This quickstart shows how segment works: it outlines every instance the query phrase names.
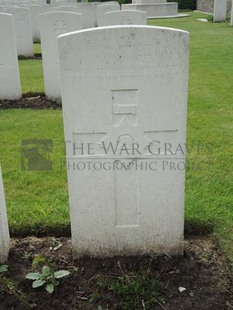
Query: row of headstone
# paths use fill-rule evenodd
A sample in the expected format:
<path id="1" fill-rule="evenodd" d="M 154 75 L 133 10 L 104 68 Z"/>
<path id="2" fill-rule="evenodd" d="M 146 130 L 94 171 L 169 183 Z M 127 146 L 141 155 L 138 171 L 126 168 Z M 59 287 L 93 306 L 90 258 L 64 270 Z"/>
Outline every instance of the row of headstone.
<path id="1" fill-rule="evenodd" d="M 181 254 L 183 250 L 185 162 L 185 157 L 182 148 L 178 150 L 177 145 L 185 147 L 186 133 L 186 111 L 187 107 L 189 34 L 185 31 L 159 27 L 139 26 L 134 25 L 97 28 L 61 35 L 58 39 L 60 59 L 61 81 L 65 141 L 69 142 L 66 149 L 68 180 L 71 214 L 71 221 L 73 252 L 75 258 L 86 255 L 95 256 L 134 255 L 158 253 Z M 165 143 L 169 143 L 169 151 L 165 149 Z"/>
<path id="2" fill-rule="evenodd" d="M 43 68 L 45 91 L 46 96 L 51 99 L 61 98 L 59 64 L 57 37 L 62 34 L 82 29 L 82 15 L 77 13 L 65 12 L 51 12 L 39 15 L 39 21 L 41 37 L 41 41 Z M 131 24 L 146 25 L 146 13 L 142 12 L 132 11 L 134 12 L 126 11 L 114 11 L 106 13 L 106 20 L 105 24 L 110 25 Z M 101 17 L 103 21 L 103 17 L 101 16 Z"/>
<path id="3" fill-rule="evenodd" d="M 186 121 L 188 78 L 188 33 L 184 31 L 159 27 L 137 26 L 124 26 L 106 27 L 74 32 L 59 36 L 58 42 L 65 138 L 68 143 L 66 152 L 70 203 L 73 252 L 74 258 L 86 255 L 97 256 L 132 255 L 157 253 L 181 254 L 183 250 L 185 161 L 184 150 L 186 139 Z M 3 186 L 0 178 L 0 240 L 1 260 L 5 260 L 9 249 L 9 232 L 7 224 Z M 8 61 L 4 51 L 13 51 L 16 57 L 16 45 L 14 40 L 4 40 L 13 36 L 13 23 L 12 16 L 1 14 L 0 40 L 7 41 L 7 49 L 0 48 L 1 56 Z M 71 17 L 77 13 L 67 13 Z M 164 147 L 169 142 L 169 150 Z"/>
<path id="4" fill-rule="evenodd" d="M 10 247 L 10 240 L 8 224 L 6 209 L 5 199 L 3 183 L 2 177 L 1 166 L 0 167 L 0 264 L 4 262 L 6 262 L 8 255 Z"/>
<path id="5" fill-rule="evenodd" d="M 33 44 L 32 36 L 31 19 L 30 15 L 29 10 L 28 8 L 10 7 L 0 9 L 2 10 L 0 11 L 4 13 L 10 14 L 13 16 L 14 28 L 15 32 L 17 49 L 17 53 L 18 55 L 22 55 L 27 57 L 31 57 L 34 55 Z"/>
<path id="6" fill-rule="evenodd" d="M 32 4 L 18 4 L 18 11 L 13 13 L 19 15 L 16 17 L 17 21 L 21 18 L 21 24 L 27 12 L 23 11 L 20 11 L 20 7 L 28 8 L 31 21 L 31 25 L 33 37 L 33 42 L 40 42 L 39 21 L 38 23 L 39 14 L 54 11 L 61 11 L 74 12 L 82 14 L 83 18 L 83 27 L 84 29 L 88 28 L 92 28 L 97 26 L 101 26 L 105 23 L 101 20 L 104 18 L 104 12 L 108 12 L 111 11 L 110 7 L 112 7 L 112 10 L 120 10 L 120 5 L 116 2 L 110 2 L 102 4 L 98 2 L 94 3 L 76 3 L 71 4 L 59 2 L 57 6 L 50 5 Z M 0 6 L 0 11 L 4 12 L 7 10 L 12 10 L 16 6 L 12 6 Z M 97 9 L 100 5 L 101 9 Z M 25 18 L 28 19 L 28 17 Z"/>
<path id="7" fill-rule="evenodd" d="M 6 14 L 1 13 L 0 25 L 3 25 L 0 30 L 4 43 L 7 39 L 13 47 L 15 45 L 14 41 L 16 40 L 17 52 L 15 56 L 15 48 L 12 47 L 9 54 L 6 48 L 6 44 L 1 46 L 2 52 L 0 56 L 0 79 L 1 83 L 0 88 L 0 99 L 17 99 L 21 97 L 21 93 L 17 55 L 33 56 L 32 30 L 30 26 L 30 18 L 28 8 L 22 8 L 13 7 L 4 9 L 4 13 L 11 13 L 14 18 L 6 18 Z M 38 39 L 40 32 L 42 47 L 44 80 L 45 88 L 45 94 L 52 99 L 59 98 L 61 94 L 60 89 L 59 62 L 58 57 L 57 36 L 61 34 L 82 29 L 82 14 L 60 11 L 60 7 L 57 7 L 57 11 L 41 14 L 39 14 L 37 20 L 36 35 Z M 101 5 L 99 11 L 99 19 L 104 25 L 131 24 L 135 24 L 146 25 L 146 13 L 138 11 L 121 11 L 117 10 L 118 7 L 114 4 L 110 4 L 106 6 Z M 12 28 L 12 19 L 15 27 Z M 115 8 L 115 11 L 110 11 Z M 14 28 L 16 32 L 14 33 Z"/>

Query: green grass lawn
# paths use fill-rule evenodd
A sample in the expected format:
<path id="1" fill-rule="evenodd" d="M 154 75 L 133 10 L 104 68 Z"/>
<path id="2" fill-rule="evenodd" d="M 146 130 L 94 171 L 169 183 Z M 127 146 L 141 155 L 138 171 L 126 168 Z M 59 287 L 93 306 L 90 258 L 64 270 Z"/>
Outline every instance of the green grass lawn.
<path id="1" fill-rule="evenodd" d="M 42 111 L 28 110 L 9 110 L 0 112 L 0 122 L 1 138 L 0 143 L 1 153 L 1 157 L 0 161 L 2 166 L 10 227 L 11 231 L 15 234 L 27 234 L 31 233 L 36 234 L 46 233 L 55 231 L 59 234 L 64 230 L 69 230 L 69 214 L 66 172 L 63 166 L 64 152 L 64 141 L 62 119 L 61 111 L 47 110 Z M 53 171 L 26 171 L 21 169 L 21 140 L 25 139 L 52 139 L 53 143 L 53 151 L 51 159 L 53 162 Z"/>
<path id="2" fill-rule="evenodd" d="M 19 60 L 19 63 L 20 75 L 22 92 L 25 93 L 36 92 L 40 92 L 38 93 L 44 92 L 44 85 L 43 76 L 42 61 L 39 59 L 31 59 L 27 60 Z"/>
<path id="3" fill-rule="evenodd" d="M 232 59 L 233 43 L 233 29 L 229 27 L 229 23 L 218 24 L 199 22 L 197 18 L 202 17 L 206 18 L 206 14 L 192 13 L 190 17 L 177 19 L 163 20 L 149 20 L 150 25 L 171 27 L 183 29 L 190 32 L 190 66 L 187 143 L 189 147 L 194 146 L 194 151 L 188 157 L 188 164 L 199 164 L 199 167 L 191 167 L 187 169 L 186 178 L 186 196 L 185 205 L 186 225 L 196 230 L 211 227 L 218 238 L 220 244 L 233 263 L 233 184 L 232 163 L 233 145 L 232 141 L 233 133 L 232 103 L 233 99 L 233 63 Z M 0 129 L 1 133 L 0 146 L 0 161 L 2 165 L 9 220 L 11 232 L 23 234 L 54 233 L 58 235 L 69 230 L 69 214 L 66 173 L 65 168 L 60 166 L 60 158 L 64 158 L 63 133 L 62 115 L 61 111 L 50 111 L 12 110 L 10 111 L 0 111 Z M 53 171 L 37 172 L 21 170 L 21 139 L 53 139 Z M 44 90 L 42 76 L 42 66 L 40 60 L 21 60 L 20 64 L 23 92 L 40 92 Z M 197 151 L 198 143 L 200 148 L 200 155 Z"/>
<path id="4" fill-rule="evenodd" d="M 33 44 L 34 48 L 34 53 L 39 54 L 41 53 L 41 45 L 39 43 L 35 43 Z"/>

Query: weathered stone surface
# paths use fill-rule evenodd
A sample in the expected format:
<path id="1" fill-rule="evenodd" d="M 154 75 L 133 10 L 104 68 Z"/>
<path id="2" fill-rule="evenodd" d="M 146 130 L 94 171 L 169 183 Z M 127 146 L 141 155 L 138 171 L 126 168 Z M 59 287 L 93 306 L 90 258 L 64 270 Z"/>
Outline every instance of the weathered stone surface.
<path id="1" fill-rule="evenodd" d="M 116 11 L 105 13 L 106 24 L 107 26 L 118 25 L 146 25 L 147 23 L 147 21 L 146 12 L 140 11 L 128 11 L 130 10 L 125 11 L 119 10 L 121 11 Z"/>
<path id="2" fill-rule="evenodd" d="M 120 10 L 120 5 L 118 4 L 103 4 L 96 6 L 97 23 L 98 27 L 101 27 L 106 25 L 105 14 L 105 13 L 113 11 Z"/>
<path id="3" fill-rule="evenodd" d="M 114 26 L 76 32 L 59 37 L 62 97 L 65 134 L 70 203 L 73 250 L 74 258 L 85 255 L 98 256 L 129 255 L 153 253 L 182 254 L 184 217 L 184 202 L 186 119 L 188 79 L 188 33 L 184 31 L 158 27 L 140 26 Z"/>
<path id="4" fill-rule="evenodd" d="M 53 11 L 66 12 L 71 12 L 80 13 L 80 12 L 77 6 L 65 5 L 59 5 L 61 6 L 57 6 L 53 8 Z"/>
<path id="5" fill-rule="evenodd" d="M 82 14 L 83 28 L 84 29 L 91 28 L 95 27 L 97 23 L 96 12 L 96 8 L 94 4 L 86 2 L 87 3 L 82 2 L 84 3 L 78 3 L 78 9 L 81 14 Z"/>
<path id="6" fill-rule="evenodd" d="M 213 21 L 216 22 L 224 22 L 226 20 L 226 16 L 227 4 L 226 0 L 215 0 L 214 3 L 214 14 Z"/>
<path id="7" fill-rule="evenodd" d="M 166 16 L 166 17 L 171 16 L 178 16 L 178 4 L 176 3 L 170 2 L 172 3 L 157 3 L 153 4 L 149 3 L 141 3 L 127 4 L 123 4 L 122 6 L 122 10 L 139 10 L 147 12 L 147 18 L 159 17 Z"/>

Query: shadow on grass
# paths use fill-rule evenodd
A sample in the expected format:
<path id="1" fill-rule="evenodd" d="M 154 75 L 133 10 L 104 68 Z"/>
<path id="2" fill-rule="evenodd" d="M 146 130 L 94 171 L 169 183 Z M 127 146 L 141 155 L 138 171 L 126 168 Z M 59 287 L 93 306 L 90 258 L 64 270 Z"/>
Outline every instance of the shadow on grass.
<path id="1" fill-rule="evenodd" d="M 191 236 L 202 236 L 207 235 L 213 233 L 214 227 L 215 226 L 211 223 L 204 223 L 199 221 L 193 220 L 186 220 L 185 223 L 184 227 L 184 231 L 185 239 L 187 239 Z"/>
<path id="2" fill-rule="evenodd" d="M 39 237 L 51 236 L 58 237 L 71 237 L 71 228 L 69 224 L 65 225 L 55 225 L 47 227 L 40 224 L 36 225 L 38 226 L 30 227 L 24 227 L 22 230 L 22 227 L 11 229 L 10 228 L 10 233 L 12 237 L 26 237 L 31 235 Z M 213 224 L 209 223 L 200 223 L 202 222 L 187 220 L 189 221 L 185 221 L 185 225 L 184 230 L 185 239 L 189 239 L 189 237 L 194 236 L 204 236 L 213 233 L 214 228 Z"/>
<path id="3" fill-rule="evenodd" d="M 41 60 L 42 58 L 42 54 L 40 53 L 34 53 L 34 56 L 28 56 L 20 55 L 18 56 L 18 60 L 29 60 L 33 59 L 37 60 L 37 59 Z"/>
<path id="4" fill-rule="evenodd" d="M 22 230 L 22 227 L 11 229 L 11 226 L 10 229 L 10 236 L 19 238 L 18 237 L 22 238 L 30 236 L 43 237 L 47 236 L 60 237 L 71 237 L 71 229 L 69 224 L 65 225 L 55 225 L 47 227 L 40 224 L 36 225 L 38 226 L 30 227 L 24 227 Z"/>

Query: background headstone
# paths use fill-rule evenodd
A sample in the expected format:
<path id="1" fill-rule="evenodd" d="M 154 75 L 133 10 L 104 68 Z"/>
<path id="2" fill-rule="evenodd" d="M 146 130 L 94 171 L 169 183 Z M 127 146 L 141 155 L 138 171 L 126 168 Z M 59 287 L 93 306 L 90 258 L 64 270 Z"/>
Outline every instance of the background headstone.
<path id="1" fill-rule="evenodd" d="M 8 255 L 10 247 L 10 240 L 8 224 L 6 209 L 5 199 L 3 183 L 2 176 L 1 165 L 0 167 L 0 263 L 6 262 Z"/>
<path id="2" fill-rule="evenodd" d="M 15 34 L 14 31 L 13 16 L 8 14 L 0 13 L 0 42 L 2 42 L 0 45 L 0 99 L 19 99 L 21 96 L 21 92 L 19 72 L 17 54 Z"/>
<path id="3" fill-rule="evenodd" d="M 215 0 L 214 3 L 214 14 L 213 21 L 216 22 L 224 22 L 226 19 L 227 3 L 227 1 L 225 0 Z"/>
<path id="4" fill-rule="evenodd" d="M 60 54 L 61 81 L 65 139 L 68 143 L 66 149 L 71 218 L 73 253 L 75 258 L 85 255 L 98 256 L 131 255 L 154 253 L 181 254 L 182 250 L 184 218 L 184 190 L 185 174 L 184 170 L 185 158 L 183 151 L 177 150 L 179 143 L 184 149 L 186 138 L 186 116 L 188 81 L 188 46 L 189 34 L 185 31 L 149 26 L 114 26 L 87 30 L 65 35 L 58 38 Z M 167 142 L 170 146 L 169 151 L 164 148 Z"/>
<path id="5" fill-rule="evenodd" d="M 103 4 L 96 6 L 97 23 L 98 27 L 101 27 L 106 25 L 105 14 L 105 13 L 113 11 L 120 10 L 120 5 L 118 4 L 109 4 L 105 3 L 107 4 Z"/>
<path id="6" fill-rule="evenodd" d="M 147 23 L 147 16 L 146 12 L 140 11 L 131 11 L 127 10 L 125 11 L 119 10 L 121 11 L 116 11 L 105 13 L 106 25 L 106 26 L 119 25 L 146 25 Z"/>
<path id="7" fill-rule="evenodd" d="M 178 3 L 176 2 L 168 2 L 165 0 L 135 0 L 130 4 L 122 4 L 121 8 L 123 9 L 121 10 L 139 10 L 147 12 L 147 18 L 166 17 L 175 17 L 179 15 L 178 12 Z"/>
<path id="8" fill-rule="evenodd" d="M 41 14 L 39 17 L 41 38 L 42 60 L 43 64 L 43 70 L 45 89 L 45 93 L 47 97 L 53 99 L 61 97 L 60 84 L 59 57 L 58 52 L 58 48 L 57 37 L 62 34 L 82 29 L 82 18 L 81 14 L 70 12 L 52 12 Z"/>
<path id="9" fill-rule="evenodd" d="M 13 16 L 16 40 L 17 50 L 18 55 L 28 56 L 32 56 L 34 55 L 33 44 L 32 33 L 31 22 L 30 18 L 29 9 L 25 8 L 13 7 L 11 7 L 4 10 L 4 12 L 8 14 L 12 14 Z"/>
<path id="10" fill-rule="evenodd" d="M 71 12 L 80 13 L 80 12 L 77 6 L 65 5 L 60 5 L 62 6 L 57 6 L 53 8 L 53 11 L 67 12 Z"/>
<path id="11" fill-rule="evenodd" d="M 233 0 L 232 1 L 231 15 L 230 26 L 233 26 Z"/>
<path id="12" fill-rule="evenodd" d="M 28 7 L 30 12 L 31 22 L 32 28 L 33 42 L 35 42 L 39 43 L 40 42 L 40 38 L 39 21 L 39 14 L 40 14 L 44 13 L 45 9 L 44 6 L 40 5 L 30 5 L 26 7 Z"/>
<path id="13" fill-rule="evenodd" d="M 91 28 L 95 27 L 97 23 L 96 16 L 96 8 L 94 4 L 86 2 L 87 3 L 82 2 L 84 3 L 77 3 L 78 9 L 82 15 L 83 30 L 84 29 Z"/>

